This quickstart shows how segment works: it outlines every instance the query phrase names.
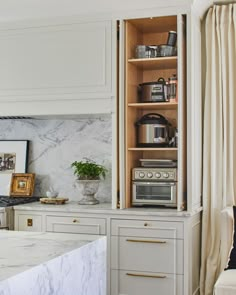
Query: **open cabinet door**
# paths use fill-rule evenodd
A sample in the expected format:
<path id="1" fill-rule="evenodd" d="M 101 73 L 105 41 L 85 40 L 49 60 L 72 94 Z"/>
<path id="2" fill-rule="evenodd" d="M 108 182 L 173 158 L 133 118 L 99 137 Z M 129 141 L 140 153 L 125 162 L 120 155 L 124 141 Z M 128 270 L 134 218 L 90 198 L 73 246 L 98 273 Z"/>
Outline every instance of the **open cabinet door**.
<path id="1" fill-rule="evenodd" d="M 187 144 L 188 148 L 187 153 L 187 168 L 188 172 L 187 179 L 188 186 L 187 191 L 188 198 L 187 207 L 187 211 L 192 211 L 202 206 L 201 205 L 202 173 L 202 104 L 201 81 L 201 24 L 199 19 L 192 14 L 187 20 L 187 28 L 191 28 L 187 33 L 187 38 L 189 41 L 187 47 L 189 48 L 187 57 L 188 59 L 188 65 L 187 75 L 188 79 L 187 100 L 187 120 L 188 124 L 187 129 Z"/>
<path id="2" fill-rule="evenodd" d="M 124 66 L 124 59 L 125 53 L 124 48 L 125 48 L 124 44 L 125 36 L 125 21 L 117 21 L 117 95 L 118 101 L 117 99 L 118 117 L 117 116 L 118 124 L 117 123 L 118 130 L 118 138 L 119 136 L 118 145 L 118 150 L 119 166 L 118 177 L 117 206 L 121 209 L 125 209 L 125 178 L 126 180 L 125 173 L 125 125 L 124 116 L 125 112 L 124 99 L 124 77 L 125 73 Z"/>
<path id="3" fill-rule="evenodd" d="M 187 155 L 187 131 L 186 108 L 186 47 L 186 15 L 179 14 L 177 20 L 178 42 L 178 104 L 179 102 L 178 111 L 178 147 L 182 148 L 178 148 L 178 192 L 177 209 L 178 211 L 186 209 L 187 203 L 187 181 L 186 183 L 187 171 L 186 161 Z"/>

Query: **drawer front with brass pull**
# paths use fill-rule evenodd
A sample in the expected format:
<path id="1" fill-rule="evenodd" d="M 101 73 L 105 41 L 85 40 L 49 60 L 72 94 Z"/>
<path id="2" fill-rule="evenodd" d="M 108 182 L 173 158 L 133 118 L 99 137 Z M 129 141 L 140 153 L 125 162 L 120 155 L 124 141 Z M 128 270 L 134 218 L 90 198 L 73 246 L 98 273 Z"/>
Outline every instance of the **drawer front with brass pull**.
<path id="1" fill-rule="evenodd" d="M 17 220 L 18 228 L 14 228 L 17 230 L 22 231 L 33 231 L 35 232 L 42 231 L 42 216 L 38 215 L 19 214 L 18 214 L 15 218 L 17 218 Z"/>
<path id="2" fill-rule="evenodd" d="M 183 275 L 166 274 L 160 273 L 140 272 L 134 271 L 112 270 L 111 275 L 111 294 L 116 295 L 126 294 L 131 295 L 141 295 L 145 294 L 150 295 L 170 295 L 168 294 L 182 295 L 184 294 L 183 289 Z"/>
<path id="3" fill-rule="evenodd" d="M 155 237 L 175 239 L 183 239 L 184 226 L 183 222 L 163 221 L 149 220 L 151 221 L 141 220 L 128 220 L 112 219 L 111 226 L 111 234 L 115 236 L 124 236 L 135 237 L 139 236 L 146 237 Z"/>
<path id="4" fill-rule="evenodd" d="M 172 273 L 183 274 L 183 240 L 165 239 L 155 238 L 141 238 L 139 237 L 135 238 L 121 237 L 111 236 L 111 247 L 113 250 L 113 254 L 111 258 L 111 265 L 112 269 L 132 270 L 156 272 L 168 273 Z"/>
<path id="5" fill-rule="evenodd" d="M 46 218 L 46 231 L 55 232 L 75 233 L 84 234 L 92 234 L 105 235 L 106 233 L 106 219 L 102 218 L 93 218 L 77 216 L 54 216 L 48 215 Z"/>

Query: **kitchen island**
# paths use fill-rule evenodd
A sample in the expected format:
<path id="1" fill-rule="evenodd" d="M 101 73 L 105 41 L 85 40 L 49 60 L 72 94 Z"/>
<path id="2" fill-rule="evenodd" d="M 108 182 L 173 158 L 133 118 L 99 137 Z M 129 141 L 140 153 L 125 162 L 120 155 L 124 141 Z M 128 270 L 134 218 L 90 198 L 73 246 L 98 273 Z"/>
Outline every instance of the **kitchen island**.
<path id="1" fill-rule="evenodd" d="M 54 233 L 4 231 L 0 231 L 0 295 L 55 295 L 106 295 L 106 237 L 94 235 L 86 235 Z"/>

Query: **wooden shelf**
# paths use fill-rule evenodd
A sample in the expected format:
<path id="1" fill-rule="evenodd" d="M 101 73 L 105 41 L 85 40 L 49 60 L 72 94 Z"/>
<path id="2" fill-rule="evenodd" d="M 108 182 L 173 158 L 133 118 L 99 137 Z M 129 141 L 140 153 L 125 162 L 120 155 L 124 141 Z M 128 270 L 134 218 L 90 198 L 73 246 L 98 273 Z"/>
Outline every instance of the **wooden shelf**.
<path id="1" fill-rule="evenodd" d="M 128 59 L 128 62 L 140 68 L 148 70 L 167 69 L 176 69 L 177 67 L 177 56 L 172 56 L 170 57 L 164 57 L 152 58 Z"/>
<path id="2" fill-rule="evenodd" d="M 156 103 L 128 103 L 128 107 L 138 108 L 142 109 L 153 110 L 151 109 L 173 110 L 177 110 L 178 106 L 178 103 L 176 102 L 160 102 Z"/>
<path id="3" fill-rule="evenodd" d="M 143 147 L 145 148 L 137 147 L 139 148 L 135 147 L 133 148 L 128 148 L 128 151 L 176 151 L 179 149 L 177 148 L 161 147 L 157 148 L 153 147 Z"/>

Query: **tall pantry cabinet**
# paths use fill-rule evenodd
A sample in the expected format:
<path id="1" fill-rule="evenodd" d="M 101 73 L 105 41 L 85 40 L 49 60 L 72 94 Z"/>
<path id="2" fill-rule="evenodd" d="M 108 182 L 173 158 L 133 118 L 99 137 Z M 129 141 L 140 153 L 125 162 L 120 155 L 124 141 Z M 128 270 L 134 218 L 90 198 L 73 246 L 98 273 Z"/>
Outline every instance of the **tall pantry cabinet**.
<path id="1" fill-rule="evenodd" d="M 119 221 L 115 219 L 111 221 L 111 294 L 160 294 L 180 295 L 199 294 L 201 223 L 201 173 L 202 143 L 201 64 L 201 25 L 200 18 L 194 11 L 191 5 L 185 9 L 177 8 L 163 8 L 155 12 L 145 14 L 145 12 L 135 16 L 120 19 L 118 23 L 119 34 L 118 45 L 119 50 L 118 59 L 118 98 L 118 131 L 119 145 L 117 146 L 119 158 L 117 207 L 131 212 L 130 219 Z M 140 166 L 140 159 L 168 159 L 177 160 L 177 203 L 176 208 L 135 208 L 132 204 L 132 169 Z M 145 115 L 151 113 L 158 113 L 165 117 L 178 132 L 178 146 L 141 146 L 137 144 L 137 129 L 136 122 Z M 154 81 L 161 77 L 166 80 L 173 75 L 177 75 L 178 81 L 178 99 L 168 102 L 141 102 L 138 93 L 138 86 L 143 83 Z M 172 56 L 164 56 L 140 58 L 136 56 L 137 45 L 152 45 L 165 44 L 167 40 L 169 31 L 177 31 L 177 54 Z M 135 211 L 136 216 L 131 218 Z"/>
<path id="2" fill-rule="evenodd" d="M 201 206 L 201 111 L 201 94 L 200 25 L 199 18 L 190 13 L 186 13 L 170 14 L 165 15 L 124 19 L 119 22 L 119 52 L 119 69 L 120 73 L 119 88 L 119 157 L 120 161 L 119 182 L 119 197 L 118 204 L 120 208 L 132 208 L 132 169 L 140 166 L 140 159 L 168 159 L 177 160 L 177 202 L 176 211 L 186 210 L 191 212 Z M 144 115 L 152 113 L 159 114 L 165 117 L 174 129 L 178 130 L 178 146 L 172 146 L 140 147 L 137 143 L 137 128 L 136 124 Z M 173 75 L 177 75 L 177 99 L 169 102 L 142 102 L 139 97 L 138 88 L 140 84 L 157 81 L 160 77 L 166 80 Z M 169 31 L 177 31 L 177 54 L 172 56 L 162 56 L 147 58 L 137 58 L 136 53 L 137 46 L 141 44 L 149 45 L 166 44 Z"/>

